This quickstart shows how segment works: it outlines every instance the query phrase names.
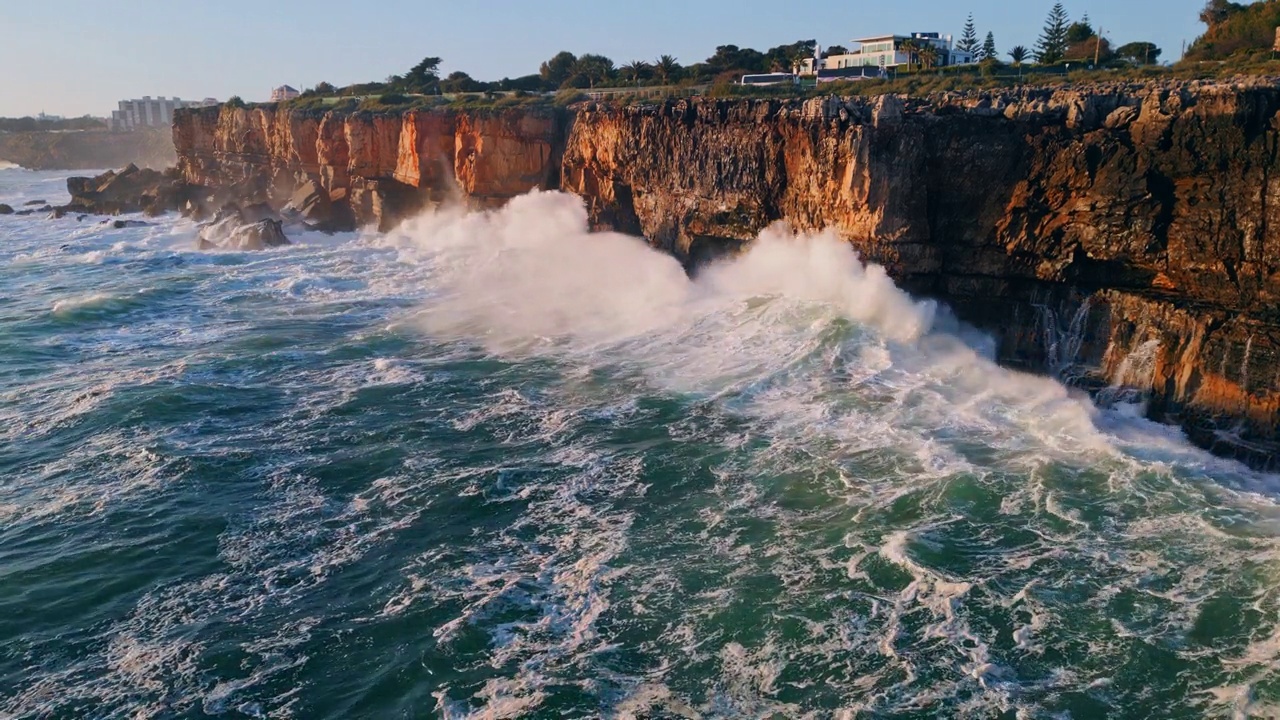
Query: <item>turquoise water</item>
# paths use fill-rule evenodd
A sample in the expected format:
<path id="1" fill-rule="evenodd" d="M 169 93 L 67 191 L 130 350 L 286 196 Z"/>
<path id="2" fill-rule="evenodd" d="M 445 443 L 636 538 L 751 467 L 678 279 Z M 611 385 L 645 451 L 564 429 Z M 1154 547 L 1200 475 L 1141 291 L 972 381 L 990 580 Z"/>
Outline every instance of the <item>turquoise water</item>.
<path id="1" fill-rule="evenodd" d="M 831 238 L 764 237 L 750 255 L 687 281 L 677 264 L 627 237 L 585 234 L 584 212 L 573 198 L 549 194 L 523 198 L 495 215 L 429 215 L 386 237 L 301 235 L 293 247 L 261 253 L 197 253 L 191 226 L 172 219 L 148 228 L 108 229 L 91 220 L 0 217 L 0 718 L 348 717 L 541 718 L 935 717 L 1122 718 L 1270 717 L 1280 712 L 1280 480 L 1204 454 L 1128 405 L 1104 410 L 1050 380 L 1011 373 L 990 363 L 988 340 L 953 323 L 944 309 L 913 300 Z M 0 169 L 0 202 L 66 199 L 61 176 Z"/>

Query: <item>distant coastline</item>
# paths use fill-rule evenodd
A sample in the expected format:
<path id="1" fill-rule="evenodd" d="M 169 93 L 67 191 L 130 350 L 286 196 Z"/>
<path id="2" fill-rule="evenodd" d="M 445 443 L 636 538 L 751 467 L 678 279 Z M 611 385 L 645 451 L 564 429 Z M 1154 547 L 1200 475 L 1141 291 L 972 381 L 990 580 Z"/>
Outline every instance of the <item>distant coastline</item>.
<path id="1" fill-rule="evenodd" d="M 132 163 L 142 167 L 161 169 L 172 166 L 176 161 L 171 129 L 144 129 L 127 133 L 90 130 L 61 132 L 57 131 L 41 131 L 0 133 L 0 168 L 5 162 L 34 170 L 75 170 L 125 166 Z"/>

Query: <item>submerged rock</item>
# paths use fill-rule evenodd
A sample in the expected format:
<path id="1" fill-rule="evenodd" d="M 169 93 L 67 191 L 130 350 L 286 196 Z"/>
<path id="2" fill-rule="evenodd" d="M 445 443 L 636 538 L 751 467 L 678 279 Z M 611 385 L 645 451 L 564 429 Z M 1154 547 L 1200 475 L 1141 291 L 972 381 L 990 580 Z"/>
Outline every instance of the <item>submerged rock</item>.
<path id="1" fill-rule="evenodd" d="M 24 206 L 30 207 L 31 206 L 47 206 L 49 203 L 45 200 L 41 199 L 39 200 L 34 200 L 24 203 Z"/>

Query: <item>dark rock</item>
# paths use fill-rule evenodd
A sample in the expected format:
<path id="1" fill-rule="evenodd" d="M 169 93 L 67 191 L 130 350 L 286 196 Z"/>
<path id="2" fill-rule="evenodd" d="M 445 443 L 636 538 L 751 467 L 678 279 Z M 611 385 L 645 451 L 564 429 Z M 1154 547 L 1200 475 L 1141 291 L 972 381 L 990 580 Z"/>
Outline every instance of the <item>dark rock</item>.
<path id="1" fill-rule="evenodd" d="M 10 206 L 6 204 L 0 204 L 0 215 L 5 215 L 14 214 L 14 209 Z"/>
<path id="2" fill-rule="evenodd" d="M 42 200 L 34 200 L 24 203 L 24 206 L 48 206 L 48 201 L 40 199 Z"/>
<path id="3" fill-rule="evenodd" d="M 239 213 L 241 219 L 244 224 L 251 224 L 258 223 L 264 220 L 279 220 L 281 216 L 266 203 L 255 203 L 240 208 Z"/>
<path id="4" fill-rule="evenodd" d="M 130 165 L 118 172 L 109 171 L 95 178 L 74 177 L 67 180 L 67 188 L 73 199 L 64 209 L 87 213 L 113 215 L 132 213 L 144 213 L 150 216 L 157 216 L 169 211 L 183 208 L 190 196 L 192 189 L 172 174 Z"/>
<path id="5" fill-rule="evenodd" d="M 243 224 L 237 214 L 230 214 L 216 222 L 208 223 L 202 226 L 197 241 L 197 248 L 203 250 L 223 249 L 230 250 L 259 250 L 291 244 L 283 232 L 283 224 L 280 220 L 264 219 L 255 223 Z"/>
<path id="6" fill-rule="evenodd" d="M 139 227 L 146 227 L 152 224 L 143 221 L 131 220 L 116 220 L 111 223 L 114 229 L 121 229 Z"/>
<path id="7" fill-rule="evenodd" d="M 77 222 L 82 222 L 89 216 L 85 214 L 81 214 L 77 216 Z"/>
<path id="8" fill-rule="evenodd" d="M 240 227 L 235 230 L 224 246 L 228 249 L 243 250 L 260 250 L 272 247 L 285 246 L 291 244 L 284 234 L 281 221 L 265 219 L 259 222 Z"/>

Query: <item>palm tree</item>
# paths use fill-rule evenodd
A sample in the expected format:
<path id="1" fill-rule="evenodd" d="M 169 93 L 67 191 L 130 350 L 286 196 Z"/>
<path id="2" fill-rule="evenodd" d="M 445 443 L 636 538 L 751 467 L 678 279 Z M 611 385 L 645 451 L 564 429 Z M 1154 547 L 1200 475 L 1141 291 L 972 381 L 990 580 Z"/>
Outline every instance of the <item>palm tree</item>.
<path id="1" fill-rule="evenodd" d="M 900 43 L 898 47 L 899 51 L 906 53 L 908 57 L 908 72 L 912 71 L 915 62 L 920 48 L 919 44 L 915 40 L 909 39 Z"/>
<path id="2" fill-rule="evenodd" d="M 676 58 L 670 55 L 661 55 L 653 65 L 655 72 L 664 85 L 668 84 L 679 74 L 681 67 Z"/>
<path id="3" fill-rule="evenodd" d="M 1026 47 L 1019 45 L 1013 48 L 1009 51 L 1009 55 L 1014 62 L 1019 71 L 1019 77 L 1021 80 L 1021 70 L 1022 64 L 1028 57 L 1030 53 Z"/>
<path id="4" fill-rule="evenodd" d="M 940 57 L 937 48 L 930 44 L 925 44 L 919 51 L 919 58 L 923 69 L 930 69 L 934 67 Z"/>
<path id="5" fill-rule="evenodd" d="M 646 61 L 635 60 L 621 66 L 618 70 L 619 74 L 627 81 L 638 85 L 641 79 L 648 75 L 651 67 Z"/>

